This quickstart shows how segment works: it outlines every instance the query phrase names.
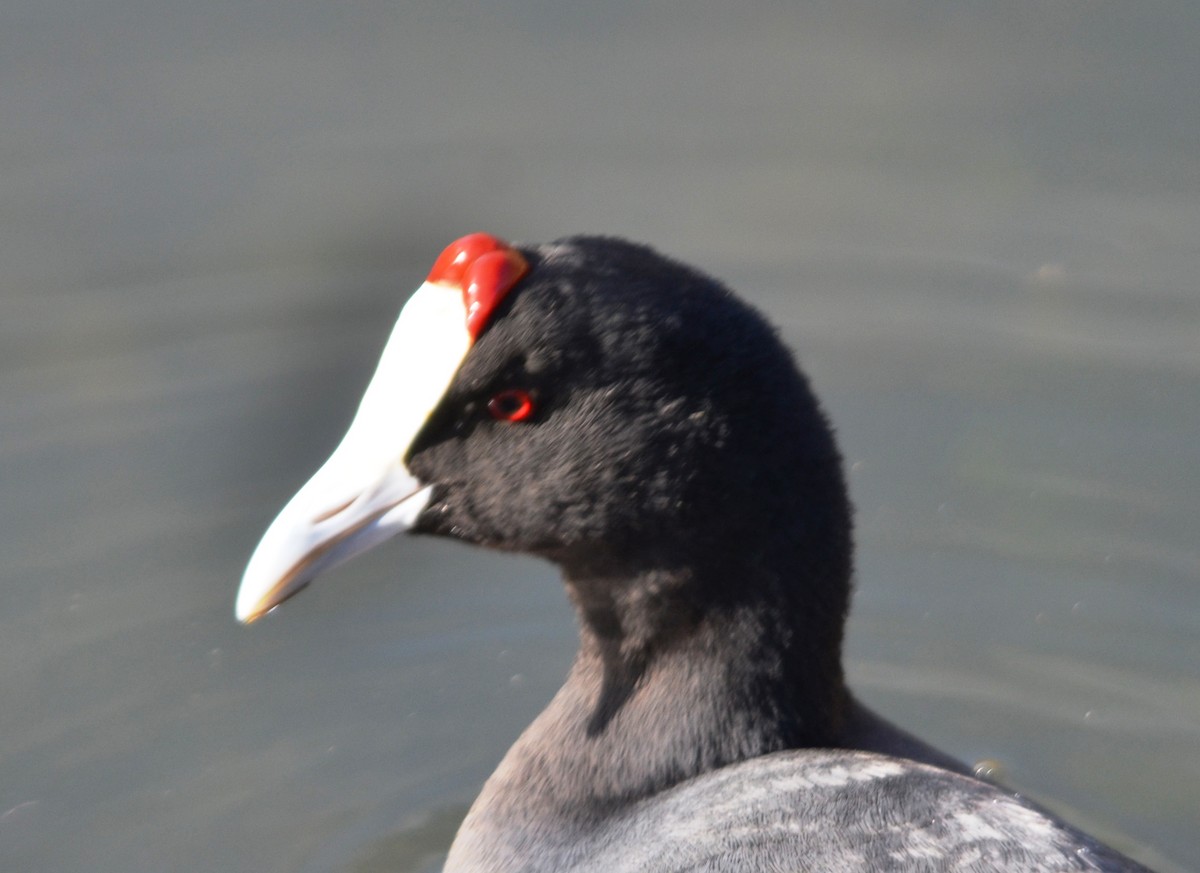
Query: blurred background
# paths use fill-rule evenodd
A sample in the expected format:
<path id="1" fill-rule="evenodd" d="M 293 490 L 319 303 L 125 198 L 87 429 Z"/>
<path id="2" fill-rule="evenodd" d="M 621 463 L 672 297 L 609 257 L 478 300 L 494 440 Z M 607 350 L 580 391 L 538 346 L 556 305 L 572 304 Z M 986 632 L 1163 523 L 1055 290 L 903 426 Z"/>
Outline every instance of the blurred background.
<path id="1" fill-rule="evenodd" d="M 252 629 L 234 624 L 233 597 L 245 561 L 268 521 L 339 440 L 399 309 L 445 244 L 471 230 L 534 242 L 581 231 L 638 238 L 724 278 L 779 323 L 839 428 L 858 512 L 857 592 L 847 654 L 854 687 L 888 716 L 965 760 L 991 759 L 1005 781 L 1163 872 L 1200 869 L 1200 530 L 1200 6 L 1087 1 L 909 4 L 642 2 L 355 3 L 14 0 L 0 7 L 0 864 L 11 871 L 433 871 L 484 777 L 561 681 L 574 650 L 574 622 L 552 567 L 442 541 L 399 540 L 343 568 Z"/>

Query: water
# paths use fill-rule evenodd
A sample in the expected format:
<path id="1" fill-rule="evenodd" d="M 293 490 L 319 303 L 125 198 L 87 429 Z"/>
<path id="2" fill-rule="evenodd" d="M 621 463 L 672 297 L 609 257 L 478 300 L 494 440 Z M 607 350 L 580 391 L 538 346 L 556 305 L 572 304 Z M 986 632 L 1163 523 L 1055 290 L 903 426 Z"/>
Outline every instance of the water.
<path id="1" fill-rule="evenodd" d="M 886 714 L 960 757 L 998 761 L 1006 780 L 1163 871 L 1200 868 L 1194 825 L 1200 816 L 1200 566 L 1195 521 L 1200 514 L 1200 128 L 1200 15 L 1185 7 L 1009 4 L 995 11 L 928 2 L 895 14 L 856 4 L 704 11 L 697 6 L 504 4 L 485 14 L 464 5 L 107 3 L 10 3 L 0 11 L 0 541 L 0 862 L 9 870 L 432 870 L 485 775 L 560 682 L 574 647 L 573 621 L 551 568 L 450 543 L 407 539 L 362 557 L 249 630 L 233 624 L 231 602 L 243 564 L 267 521 L 338 441 L 400 304 L 447 241 L 476 228 L 523 240 L 596 230 L 639 238 L 721 275 L 770 314 L 803 361 L 839 430 L 858 510 L 858 582 L 847 655 L 854 687 Z"/>

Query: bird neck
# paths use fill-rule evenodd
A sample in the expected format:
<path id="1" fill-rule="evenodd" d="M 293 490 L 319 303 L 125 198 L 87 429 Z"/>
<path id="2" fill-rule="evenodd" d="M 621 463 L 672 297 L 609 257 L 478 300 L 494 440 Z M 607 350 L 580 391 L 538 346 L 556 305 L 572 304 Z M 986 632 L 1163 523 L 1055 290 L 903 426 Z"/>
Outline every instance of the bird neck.
<path id="1" fill-rule="evenodd" d="M 580 619 L 580 649 L 567 683 L 571 705 L 554 728 L 585 740 L 580 752 L 609 767 L 614 800 L 632 800 L 709 770 L 781 749 L 831 744 L 842 727 L 846 694 L 840 654 L 844 612 L 841 597 L 831 609 L 814 593 L 823 588 L 844 589 L 844 581 L 826 585 L 786 578 L 773 570 L 760 551 L 753 566 L 723 566 L 715 553 L 680 570 L 652 569 L 630 578 L 566 580 Z"/>
<path id="2" fill-rule="evenodd" d="M 740 568 L 738 577 L 715 579 L 712 571 L 656 569 L 619 579 L 569 575 L 565 581 L 580 618 L 580 648 L 565 684 L 533 724 L 525 731 L 486 784 L 459 833 L 451 859 L 465 859 L 476 849 L 489 853 L 488 869 L 506 869 L 492 854 L 514 843 L 525 844 L 535 830 L 542 843 L 553 842 L 556 833 L 579 834 L 627 804 L 710 770 L 783 749 L 832 744 L 841 727 L 848 698 L 839 661 L 844 606 L 834 608 L 836 615 L 822 615 L 818 585 L 783 578 L 760 565 Z"/>

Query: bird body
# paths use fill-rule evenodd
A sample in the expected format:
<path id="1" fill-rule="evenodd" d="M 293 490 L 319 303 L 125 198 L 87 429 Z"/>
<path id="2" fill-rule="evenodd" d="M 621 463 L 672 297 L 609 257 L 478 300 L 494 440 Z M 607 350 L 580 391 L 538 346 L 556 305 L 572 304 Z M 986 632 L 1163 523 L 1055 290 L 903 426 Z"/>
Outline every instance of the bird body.
<path id="1" fill-rule="evenodd" d="M 1086 835 L 1059 822 L 1027 802 L 965 776 L 912 761 L 857 751 L 810 749 L 771 754 L 714 770 L 639 802 L 622 807 L 586 826 L 570 820 L 555 827 L 543 820 L 524 828 L 479 828 L 469 820 L 460 831 L 445 870 L 596 873 L 796 871 L 1041 871 L 1125 871 L 1142 869 Z"/>

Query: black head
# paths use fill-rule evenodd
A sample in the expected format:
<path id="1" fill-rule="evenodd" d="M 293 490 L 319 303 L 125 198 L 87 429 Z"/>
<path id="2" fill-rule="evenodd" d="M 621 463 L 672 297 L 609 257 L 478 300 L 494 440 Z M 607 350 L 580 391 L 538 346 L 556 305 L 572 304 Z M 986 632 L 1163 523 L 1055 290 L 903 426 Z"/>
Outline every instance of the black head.
<path id="1" fill-rule="evenodd" d="M 770 325 L 715 280 L 639 245 L 604 237 L 572 237 L 542 246 L 517 247 L 477 233 L 449 246 L 403 312 L 343 445 L 272 523 L 247 569 L 238 601 L 238 616 L 252 621 L 336 564 L 404 529 L 447 536 L 489 547 L 541 555 L 563 566 L 577 604 L 602 587 L 652 593 L 669 587 L 699 607 L 754 597 L 782 616 L 794 605 L 813 614 L 797 623 L 820 629 L 810 648 L 836 663 L 850 584 L 850 515 L 835 440 L 810 388 Z M 634 602 L 626 613 L 643 616 L 645 607 Z"/>
<path id="2" fill-rule="evenodd" d="M 640 245 L 606 237 L 574 237 L 520 250 L 530 265 L 529 274 L 503 301 L 406 457 L 410 470 L 422 481 L 436 484 L 432 499 L 416 521 L 415 531 L 451 536 L 490 547 L 544 555 L 572 570 L 621 574 L 702 561 L 741 559 L 780 535 L 805 541 L 848 574 L 849 520 L 838 454 L 828 425 L 808 385 L 774 331 L 760 315 L 711 278 Z M 488 403 L 510 401 L 514 395 L 527 395 L 534 407 L 519 423 L 497 418 Z"/>

